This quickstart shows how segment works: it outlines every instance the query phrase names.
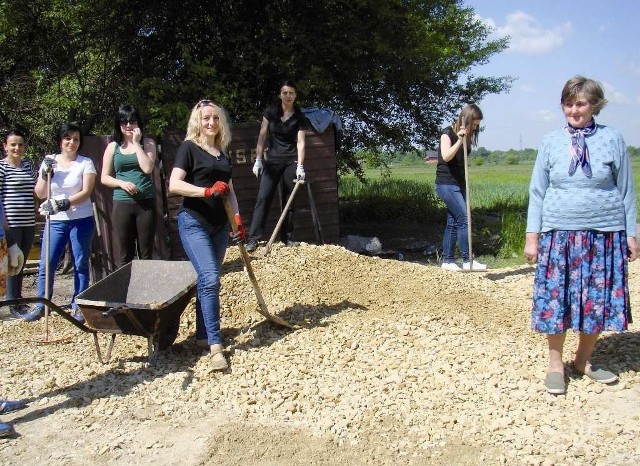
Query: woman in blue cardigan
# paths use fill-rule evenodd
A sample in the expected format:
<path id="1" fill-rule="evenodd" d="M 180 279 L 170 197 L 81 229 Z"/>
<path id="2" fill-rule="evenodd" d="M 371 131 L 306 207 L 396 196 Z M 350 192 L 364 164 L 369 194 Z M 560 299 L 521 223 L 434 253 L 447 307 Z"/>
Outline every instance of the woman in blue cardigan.
<path id="1" fill-rule="evenodd" d="M 566 83 L 561 93 L 561 104 L 566 120 L 565 126 L 546 135 L 542 140 L 532 174 L 524 254 L 528 261 L 537 263 L 534 284 L 531 329 L 547 335 L 549 358 L 545 387 L 550 394 L 562 394 L 566 392 L 565 371 L 562 355 L 566 331 L 572 329 L 579 333 L 579 342 L 572 365 L 574 371 L 597 382 L 608 384 L 617 381 L 617 375 L 590 361 L 599 334 L 604 331 L 624 331 L 631 321 L 627 261 L 635 260 L 638 253 L 636 238 L 636 204 L 632 171 L 625 143 L 620 133 L 613 128 L 596 123 L 594 118 L 607 103 L 602 86 L 598 82 L 577 75 Z"/>

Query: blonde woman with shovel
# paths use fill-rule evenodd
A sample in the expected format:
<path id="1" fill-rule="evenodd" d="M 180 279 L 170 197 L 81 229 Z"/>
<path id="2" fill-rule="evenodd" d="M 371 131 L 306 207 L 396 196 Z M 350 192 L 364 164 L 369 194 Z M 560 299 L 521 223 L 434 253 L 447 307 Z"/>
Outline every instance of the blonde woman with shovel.
<path id="1" fill-rule="evenodd" d="M 447 208 L 447 220 L 443 240 L 443 256 L 442 269 L 451 271 L 472 270 L 485 270 L 487 266 L 474 260 L 470 253 L 470 235 L 466 184 L 466 156 L 465 151 L 472 145 L 477 145 L 479 128 L 483 115 L 479 107 L 474 104 L 468 104 L 462 110 L 456 121 L 444 130 L 441 136 L 438 152 L 438 161 L 436 171 L 436 192 L 445 204 Z M 456 242 L 457 243 L 463 260 L 462 268 L 456 264 L 454 256 Z"/>
<path id="2" fill-rule="evenodd" d="M 228 148 L 231 138 L 230 122 L 224 109 L 214 101 L 206 99 L 195 104 L 189 119 L 185 141 L 178 147 L 169 183 L 169 192 L 183 196 L 183 201 L 177 217 L 180 238 L 185 251 L 197 274 L 196 297 L 196 339 L 199 346 L 210 348 L 211 366 L 215 371 L 228 369 L 228 363 L 223 353 L 222 337 L 220 327 L 220 278 L 222 265 L 230 237 L 235 242 L 244 242 L 246 238 L 232 182 L 232 166 Z M 227 196 L 238 228 L 234 234 L 229 232 L 229 222 L 223 200 Z"/>

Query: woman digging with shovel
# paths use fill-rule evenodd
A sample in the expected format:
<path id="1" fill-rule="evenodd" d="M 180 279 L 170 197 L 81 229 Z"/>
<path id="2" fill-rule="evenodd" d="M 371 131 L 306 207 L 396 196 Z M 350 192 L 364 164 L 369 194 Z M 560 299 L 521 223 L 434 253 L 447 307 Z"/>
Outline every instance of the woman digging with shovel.
<path id="1" fill-rule="evenodd" d="M 231 161 L 227 149 L 231 139 L 230 123 L 222 107 L 210 100 L 200 100 L 192 110 L 188 125 L 186 138 L 177 151 L 169 183 L 169 192 L 183 196 L 183 202 L 177 217 L 180 238 L 185 251 L 197 273 L 196 298 L 196 334 L 197 344 L 210 349 L 211 365 L 214 370 L 225 370 L 228 366 L 223 350 L 220 328 L 220 273 L 230 236 L 228 219 L 222 197 L 227 196 L 232 208 L 238 229 L 231 237 L 235 242 L 246 240 L 246 236 L 238 210 L 238 206 L 231 179 L 232 171 Z"/>
<path id="2" fill-rule="evenodd" d="M 443 201 L 447 208 L 447 220 L 443 238 L 443 256 L 442 269 L 451 271 L 472 270 L 485 270 L 487 266 L 474 260 L 470 253 L 470 233 L 467 201 L 466 178 L 466 149 L 472 145 L 477 145 L 479 126 L 483 116 L 479 107 L 474 104 L 468 104 L 462 110 L 456 121 L 450 126 L 446 128 L 441 136 L 438 154 L 438 162 L 436 170 L 436 193 Z M 463 261 L 462 269 L 455 263 L 454 251 L 457 242 Z"/>

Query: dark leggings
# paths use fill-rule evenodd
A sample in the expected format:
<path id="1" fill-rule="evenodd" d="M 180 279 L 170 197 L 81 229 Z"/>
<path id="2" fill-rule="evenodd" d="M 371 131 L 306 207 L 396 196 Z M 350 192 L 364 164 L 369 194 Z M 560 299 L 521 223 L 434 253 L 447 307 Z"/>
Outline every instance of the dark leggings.
<path id="1" fill-rule="evenodd" d="M 21 250 L 23 252 L 25 265 L 34 240 L 35 226 L 36 225 L 28 227 L 12 227 L 11 229 L 12 235 L 15 240 L 17 245 Z M 6 299 L 15 299 L 23 297 L 22 296 L 23 273 L 24 265 L 23 263 L 23 268 L 18 275 L 7 276 L 6 284 L 7 282 Z"/>
<path id="2" fill-rule="evenodd" d="M 153 259 L 153 252 L 155 229 L 155 199 L 145 199 L 136 201 L 113 201 L 112 220 L 114 225 L 120 251 L 120 267 L 132 261 L 136 253 L 136 240 L 137 242 L 137 251 L 139 259 Z"/>
<path id="3" fill-rule="evenodd" d="M 261 177 L 258 195 L 252 218 L 248 239 L 257 241 L 261 239 L 264 233 L 268 213 L 280 179 L 283 179 L 284 188 L 282 197 L 283 207 L 286 203 L 293 188 L 296 175 L 297 164 L 295 159 L 274 158 L 266 161 Z M 281 241 L 286 242 L 292 239 L 294 202 L 289 211 L 280 231 Z"/>

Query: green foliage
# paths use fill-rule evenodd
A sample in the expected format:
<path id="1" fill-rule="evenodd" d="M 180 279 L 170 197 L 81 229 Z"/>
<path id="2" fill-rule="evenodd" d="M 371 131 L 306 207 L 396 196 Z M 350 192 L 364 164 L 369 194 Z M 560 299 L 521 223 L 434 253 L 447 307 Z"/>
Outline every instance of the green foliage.
<path id="1" fill-rule="evenodd" d="M 519 163 L 519 156 L 513 153 L 508 153 L 505 158 L 505 161 L 507 165 L 515 165 Z"/>
<path id="2" fill-rule="evenodd" d="M 345 129 L 342 149 L 338 155 L 339 171 L 361 171 L 355 151 L 385 149 L 392 152 L 410 152 L 414 146 L 434 146 L 444 121 L 451 122 L 464 102 L 509 89 L 511 77 L 471 76 L 470 71 L 507 47 L 507 39 L 490 40 L 491 30 L 458 0 L 417 1 L 413 0 L 328 0 L 320 2 L 285 0 L 155 1 L 125 0 L 9 0 L 0 2 L 0 128 L 21 126 L 29 133 L 28 142 L 42 153 L 49 146 L 54 127 L 66 120 L 77 121 L 86 131 L 111 132 L 111 117 L 118 104 L 129 101 L 143 110 L 151 133 L 157 135 L 165 128 L 184 127 L 190 107 L 205 96 L 222 102 L 234 121 L 259 121 L 265 107 L 275 101 L 283 77 L 298 81 L 300 105 L 330 107 L 342 117 Z"/>
<path id="3" fill-rule="evenodd" d="M 497 256 L 505 259 L 513 257 L 521 257 L 523 253 L 526 229 L 526 220 L 524 211 L 512 210 L 508 210 L 503 213 L 501 218 L 500 241 Z"/>
<path id="4" fill-rule="evenodd" d="M 437 216 L 439 208 L 439 202 L 432 185 L 410 180 L 395 179 L 388 177 L 384 177 L 378 180 L 368 181 L 364 183 L 355 177 L 341 177 L 340 182 L 340 215 L 343 221 L 379 221 L 418 222 Z"/>

